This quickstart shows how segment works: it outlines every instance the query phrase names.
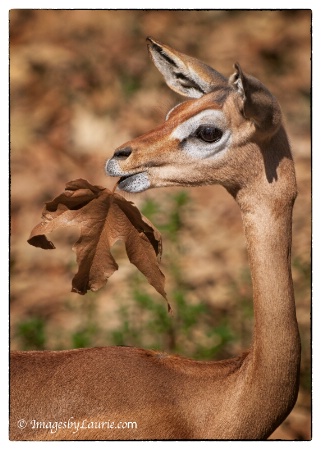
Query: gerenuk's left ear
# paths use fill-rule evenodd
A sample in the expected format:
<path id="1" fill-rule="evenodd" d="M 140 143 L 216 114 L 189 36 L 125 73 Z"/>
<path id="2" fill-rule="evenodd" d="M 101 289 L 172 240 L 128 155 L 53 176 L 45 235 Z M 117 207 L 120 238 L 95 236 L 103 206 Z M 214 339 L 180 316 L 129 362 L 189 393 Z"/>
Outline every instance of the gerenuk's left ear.
<path id="1" fill-rule="evenodd" d="M 167 45 L 161 43 L 150 37 L 147 40 L 149 53 L 155 65 L 164 77 L 167 84 L 171 89 L 180 94 L 192 98 L 198 98 L 217 89 L 228 86 L 228 80 L 224 76 L 201 61 L 195 58 L 186 55 L 175 50 Z"/>
<path id="2" fill-rule="evenodd" d="M 239 64 L 235 63 L 234 67 L 236 71 L 229 79 L 229 83 L 239 94 L 241 99 L 242 111 L 244 117 L 252 121 L 260 131 L 270 133 L 277 130 L 281 123 L 281 112 L 280 107 L 276 99 L 264 85 L 259 80 L 252 76 L 243 73 Z"/>

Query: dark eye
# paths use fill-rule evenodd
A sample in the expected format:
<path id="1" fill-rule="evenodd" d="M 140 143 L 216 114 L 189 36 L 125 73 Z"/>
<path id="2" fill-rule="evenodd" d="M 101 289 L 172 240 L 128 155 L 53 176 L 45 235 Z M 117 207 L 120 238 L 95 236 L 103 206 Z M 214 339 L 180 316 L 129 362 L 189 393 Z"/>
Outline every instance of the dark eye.
<path id="1" fill-rule="evenodd" d="M 200 139 L 206 142 L 215 142 L 219 140 L 222 136 L 222 134 L 223 134 L 221 130 L 215 127 L 207 125 L 203 125 L 198 128 L 196 132 L 196 136 Z"/>

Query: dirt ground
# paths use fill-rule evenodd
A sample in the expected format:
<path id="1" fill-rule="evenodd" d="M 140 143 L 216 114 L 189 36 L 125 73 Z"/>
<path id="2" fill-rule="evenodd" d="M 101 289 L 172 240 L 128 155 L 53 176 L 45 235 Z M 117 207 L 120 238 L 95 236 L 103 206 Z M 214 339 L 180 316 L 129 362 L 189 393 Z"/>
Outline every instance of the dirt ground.
<path id="1" fill-rule="evenodd" d="M 62 192 L 67 181 L 80 178 L 111 188 L 115 181 L 105 176 L 104 163 L 118 146 L 129 139 L 151 129 L 163 120 L 168 110 L 180 100 L 166 85 L 148 57 L 145 40 L 149 35 L 183 52 L 203 60 L 226 76 L 232 75 L 234 62 L 239 61 L 244 70 L 262 80 L 276 96 L 282 106 L 295 160 L 299 194 L 295 206 L 293 224 L 293 274 L 296 296 L 297 313 L 302 342 L 301 386 L 297 404 L 287 419 L 272 435 L 271 439 L 306 440 L 311 439 L 310 334 L 311 184 L 310 102 L 311 76 L 311 14 L 309 10 L 265 11 L 104 11 L 12 10 L 10 14 L 11 226 L 11 294 L 10 307 L 11 349 L 23 348 L 16 328 L 30 317 L 43 317 L 46 322 L 46 348 L 68 347 L 68 341 L 57 339 L 79 325 L 81 305 L 85 297 L 94 296 L 103 328 L 111 326 L 109 319 L 117 307 L 116 297 L 126 288 L 126 279 L 133 268 L 124 260 L 120 269 L 100 292 L 82 297 L 70 293 L 71 279 L 75 270 L 75 259 L 71 247 L 74 237 L 73 232 L 57 234 L 58 248 L 49 254 L 29 246 L 26 242 L 32 229 L 40 219 L 43 204 Z M 237 206 L 229 195 L 220 187 L 203 187 L 188 190 L 194 210 L 186 218 L 187 227 L 180 238 L 186 250 L 181 264 L 194 294 L 217 306 L 229 307 L 231 300 L 227 283 L 237 278 L 248 264 L 241 220 Z M 138 207 L 149 198 L 166 203 L 169 194 L 178 189 L 160 189 L 135 196 L 128 196 Z M 166 275 L 166 251 L 162 264 Z"/>

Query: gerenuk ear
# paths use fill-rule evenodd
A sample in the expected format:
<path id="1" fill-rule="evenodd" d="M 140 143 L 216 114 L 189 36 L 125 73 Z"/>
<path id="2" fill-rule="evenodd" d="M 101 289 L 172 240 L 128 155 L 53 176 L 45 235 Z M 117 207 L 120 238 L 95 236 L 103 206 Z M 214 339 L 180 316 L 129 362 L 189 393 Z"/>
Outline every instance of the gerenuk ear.
<path id="1" fill-rule="evenodd" d="M 210 92 L 228 85 L 228 80 L 222 75 L 202 62 L 196 59 L 183 54 L 149 37 L 147 38 L 148 48 L 152 59 L 155 65 L 164 77 L 167 84 L 171 89 L 180 94 L 192 98 L 198 98 Z"/>
<path id="2" fill-rule="evenodd" d="M 277 130 L 281 123 L 281 112 L 280 107 L 276 99 L 264 85 L 259 80 L 252 76 L 243 73 L 239 64 L 235 63 L 234 67 L 236 71 L 230 78 L 229 83 L 239 94 L 241 99 L 242 113 L 246 119 L 253 121 L 256 126 L 260 131 L 269 133 Z"/>

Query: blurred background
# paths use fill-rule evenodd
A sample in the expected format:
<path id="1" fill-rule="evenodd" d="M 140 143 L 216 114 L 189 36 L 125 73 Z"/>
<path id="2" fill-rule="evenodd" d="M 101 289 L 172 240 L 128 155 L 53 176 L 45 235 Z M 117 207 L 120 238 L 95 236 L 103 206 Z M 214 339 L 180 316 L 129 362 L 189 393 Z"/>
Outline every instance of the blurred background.
<path id="1" fill-rule="evenodd" d="M 105 176 L 104 165 L 117 146 L 163 122 L 168 110 L 182 99 L 166 86 L 147 54 L 145 39 L 149 35 L 183 52 L 203 60 L 226 76 L 232 75 L 234 62 L 239 61 L 244 71 L 257 77 L 273 92 L 281 103 L 295 159 L 299 194 L 295 205 L 293 227 L 293 272 L 298 318 L 302 342 L 301 384 L 297 404 L 288 418 L 272 435 L 271 439 L 306 440 L 311 438 L 311 346 L 310 342 L 311 262 L 311 151 L 310 142 L 311 36 L 311 12 L 306 10 L 257 11 L 77 10 L 10 10 L 11 221 L 11 309 L 10 313 L 11 349 L 60 349 L 112 345 L 131 345 L 162 350 L 198 359 L 216 359 L 234 356 L 250 346 L 253 324 L 252 291 L 240 213 L 233 199 L 219 186 L 184 189 L 160 189 L 137 195 L 126 195 L 163 233 L 162 269 L 166 276 L 166 290 L 175 315 L 168 316 L 165 302 L 128 261 L 122 243 L 112 249 L 120 267 L 101 291 L 80 296 L 71 292 L 71 280 L 77 269 L 72 245 L 78 237 L 77 230 L 67 229 L 49 236 L 58 249 L 46 251 L 31 247 L 27 242 L 31 229 L 40 221 L 43 204 L 63 192 L 66 182 L 81 177 L 92 183 L 112 188 L 116 180 Z"/>

